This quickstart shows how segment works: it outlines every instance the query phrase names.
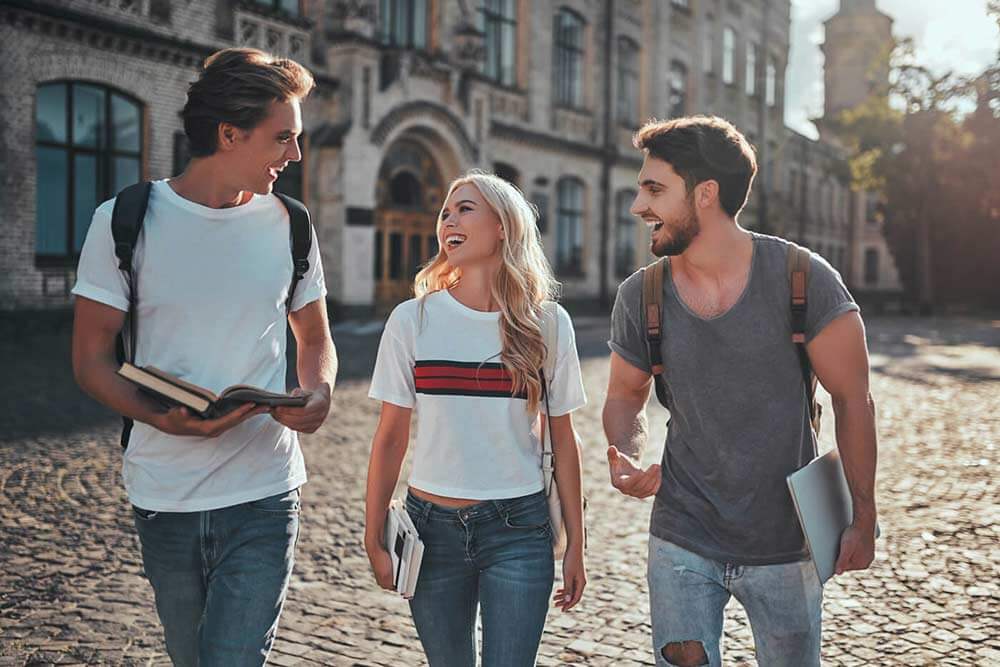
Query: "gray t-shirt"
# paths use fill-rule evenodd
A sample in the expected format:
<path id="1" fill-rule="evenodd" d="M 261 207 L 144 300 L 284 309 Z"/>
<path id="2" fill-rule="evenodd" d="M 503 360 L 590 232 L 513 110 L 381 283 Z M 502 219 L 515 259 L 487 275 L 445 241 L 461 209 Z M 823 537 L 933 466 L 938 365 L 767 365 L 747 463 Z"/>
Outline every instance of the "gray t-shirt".
<path id="1" fill-rule="evenodd" d="M 653 504 L 650 532 L 654 535 L 710 559 L 737 564 L 759 565 L 798 561 L 808 556 L 784 478 L 811 460 L 816 452 L 798 356 L 791 337 L 790 288 L 787 270 L 787 241 L 755 233 L 749 281 L 735 306 L 717 318 L 703 319 L 687 308 L 676 292 L 668 263 L 664 275 L 662 356 L 671 418 L 662 463 L 662 484 Z M 641 310 L 642 269 L 620 284 L 613 311 L 610 348 L 638 369 L 651 371 Z M 808 284 L 807 341 L 838 316 L 858 309 L 838 273 L 824 259 L 813 253 Z"/>

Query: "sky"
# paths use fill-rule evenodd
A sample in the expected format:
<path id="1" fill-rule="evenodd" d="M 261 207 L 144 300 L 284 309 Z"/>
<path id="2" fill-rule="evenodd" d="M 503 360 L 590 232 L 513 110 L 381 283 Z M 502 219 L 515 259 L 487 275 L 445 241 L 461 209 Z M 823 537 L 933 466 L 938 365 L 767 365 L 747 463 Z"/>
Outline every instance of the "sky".
<path id="1" fill-rule="evenodd" d="M 950 69 L 961 74 L 977 73 L 995 59 L 1000 39 L 996 24 L 986 13 L 987 0 L 875 0 L 879 9 L 894 19 L 893 33 L 896 38 L 910 37 L 914 40 L 916 60 L 936 73 L 942 73 Z M 814 139 L 818 134 L 809 119 L 820 116 L 823 108 L 823 55 L 819 48 L 824 36 L 823 22 L 838 11 L 840 0 L 792 0 L 791 44 L 786 79 L 786 125 Z"/>

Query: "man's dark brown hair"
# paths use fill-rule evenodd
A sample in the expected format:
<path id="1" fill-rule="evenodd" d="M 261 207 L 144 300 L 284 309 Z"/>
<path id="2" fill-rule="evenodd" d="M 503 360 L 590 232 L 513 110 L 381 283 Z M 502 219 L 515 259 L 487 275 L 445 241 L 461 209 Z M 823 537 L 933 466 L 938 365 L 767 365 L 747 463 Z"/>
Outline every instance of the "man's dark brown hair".
<path id="1" fill-rule="evenodd" d="M 218 51 L 205 60 L 202 73 L 189 87 L 187 102 L 181 114 L 193 158 L 213 155 L 218 147 L 218 125 L 224 122 L 244 130 L 252 130 L 267 117 L 270 104 L 276 101 L 285 102 L 306 97 L 314 87 L 314 79 L 307 69 L 293 60 L 278 58 L 257 49 L 243 48 L 231 48 Z"/>
<path id="2" fill-rule="evenodd" d="M 638 130 L 633 139 L 633 145 L 651 156 L 669 163 L 677 174 L 685 181 L 687 192 L 691 193 L 697 184 L 713 179 L 718 183 L 720 205 L 728 215 L 735 217 L 745 204 L 757 169 L 754 150 L 744 136 L 729 122 L 719 117 L 698 115 L 663 121 L 650 121 Z"/>

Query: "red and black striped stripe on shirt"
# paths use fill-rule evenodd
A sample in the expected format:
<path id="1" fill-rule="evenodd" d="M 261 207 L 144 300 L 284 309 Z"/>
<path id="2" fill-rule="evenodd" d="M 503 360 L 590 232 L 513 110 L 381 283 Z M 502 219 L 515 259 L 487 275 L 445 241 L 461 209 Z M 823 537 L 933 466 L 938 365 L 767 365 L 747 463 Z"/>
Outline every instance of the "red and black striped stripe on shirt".
<path id="1" fill-rule="evenodd" d="M 509 371 L 500 363 L 462 362 L 442 360 L 420 360 L 415 362 L 414 375 L 416 392 L 426 394 L 527 399 L 526 391 L 513 395 L 513 382 Z"/>

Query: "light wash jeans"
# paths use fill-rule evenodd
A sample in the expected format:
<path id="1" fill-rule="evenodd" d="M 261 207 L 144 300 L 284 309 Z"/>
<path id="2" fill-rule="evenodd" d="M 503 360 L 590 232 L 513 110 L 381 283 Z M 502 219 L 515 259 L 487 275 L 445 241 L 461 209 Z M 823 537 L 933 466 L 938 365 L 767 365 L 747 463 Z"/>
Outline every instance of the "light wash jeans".
<path id="1" fill-rule="evenodd" d="M 535 662 L 553 586 L 554 565 L 548 509 L 545 495 L 540 492 L 525 497 L 481 502 L 461 509 L 450 509 L 407 495 L 406 507 L 424 543 L 425 550 L 416 589 L 410 605 L 415 625 L 430 667 L 476 667 L 474 630 L 478 605 L 481 611 L 483 631 L 482 667 L 531 667 Z"/>
<path id="2" fill-rule="evenodd" d="M 723 610 L 732 595 L 746 610 L 754 637 L 757 661 L 760 666 L 816 667 L 820 665 L 822 587 L 811 560 L 763 566 L 746 566 L 709 560 L 650 534 L 647 580 L 649 587 L 654 653 L 659 667 L 677 664 L 702 664 L 717 667 L 722 665 L 721 639 L 723 627 Z M 702 653 L 704 660 L 669 662 L 667 658 L 667 645 L 683 643 L 690 652 Z"/>
<path id="3" fill-rule="evenodd" d="M 293 564 L 294 548 L 299 526 L 300 496 L 297 489 L 255 501 L 216 510 L 189 513 L 155 512 L 133 507 L 133 513 L 142 548 L 144 571 L 154 590 L 157 611 L 164 631 L 167 650 L 175 666 L 260 665 L 265 663 L 273 643 Z"/>

